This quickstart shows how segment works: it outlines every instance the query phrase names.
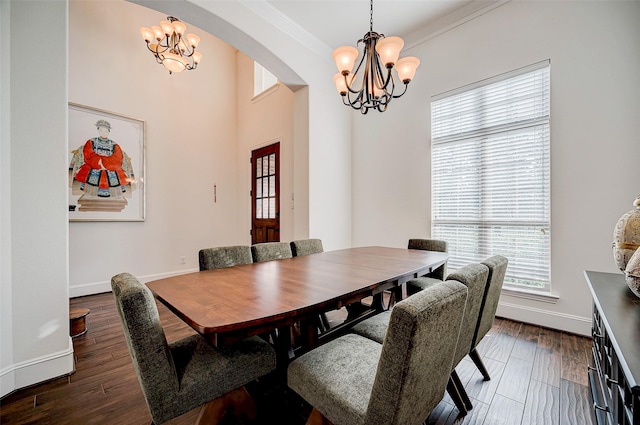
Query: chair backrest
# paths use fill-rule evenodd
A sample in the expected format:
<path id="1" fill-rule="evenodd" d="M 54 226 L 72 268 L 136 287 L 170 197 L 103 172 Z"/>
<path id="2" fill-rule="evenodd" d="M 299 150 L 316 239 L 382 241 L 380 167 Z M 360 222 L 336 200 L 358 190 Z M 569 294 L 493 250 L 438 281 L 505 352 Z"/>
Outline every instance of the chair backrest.
<path id="1" fill-rule="evenodd" d="M 230 246 L 201 249 L 199 252 L 199 263 L 200 271 L 229 267 L 237 265 L 249 264 L 253 262 L 253 260 L 250 246 L 246 245 L 241 245 L 239 246 Z"/>
<path id="2" fill-rule="evenodd" d="M 488 267 L 489 271 L 488 281 L 486 287 L 481 306 L 480 314 L 471 348 L 475 348 L 482 338 L 486 335 L 493 325 L 494 320 L 508 264 L 508 259 L 500 255 L 495 255 L 481 262 Z"/>
<path id="3" fill-rule="evenodd" d="M 163 330 L 155 301 L 150 290 L 129 273 L 121 273 L 111 278 L 111 284 L 117 307 L 123 325 L 125 337 L 138 379 L 151 414 L 153 418 L 166 417 L 166 410 L 172 408 L 171 398 L 179 391 L 179 383 L 176 368 Z"/>
<path id="4" fill-rule="evenodd" d="M 298 256 L 311 255 L 309 254 L 319 253 L 323 252 L 323 247 L 321 239 L 306 239 L 304 240 L 297 240 L 290 243 L 292 254 L 294 257 Z"/>
<path id="5" fill-rule="evenodd" d="M 388 329 L 383 345 L 364 423 L 369 425 L 388 424 L 422 424 L 431 411 L 442 399 L 452 368 L 452 363 L 467 297 L 467 288 L 459 282 L 448 281 L 424 290 L 396 304 L 392 311 Z"/>
<path id="6" fill-rule="evenodd" d="M 268 242 L 266 243 L 261 243 L 252 245 L 251 250 L 254 262 L 262 262 L 281 259 L 292 258 L 292 251 L 289 243 L 285 242 Z"/>
<path id="7" fill-rule="evenodd" d="M 473 341 L 486 285 L 488 278 L 489 270 L 486 265 L 478 263 L 473 263 L 459 269 L 448 275 L 447 280 L 455 280 L 464 284 L 468 289 L 467 305 L 465 310 L 459 337 L 458 344 L 454 358 L 454 368 L 471 350 L 471 345 Z"/>
<path id="8" fill-rule="evenodd" d="M 418 239 L 414 238 L 408 240 L 408 249 L 415 249 L 431 251 L 444 252 L 448 252 L 448 243 L 447 241 L 431 239 Z M 446 263 L 441 266 L 437 268 L 427 275 L 429 277 L 435 278 L 440 280 L 444 280 L 446 275 L 447 270 Z"/>

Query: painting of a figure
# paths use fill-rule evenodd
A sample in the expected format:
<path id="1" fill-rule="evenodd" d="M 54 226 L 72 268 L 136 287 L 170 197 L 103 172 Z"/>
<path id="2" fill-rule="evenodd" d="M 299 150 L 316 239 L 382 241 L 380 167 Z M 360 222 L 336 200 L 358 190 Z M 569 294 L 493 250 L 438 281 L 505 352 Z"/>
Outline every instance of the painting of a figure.
<path id="1" fill-rule="evenodd" d="M 144 220 L 144 196 L 140 187 L 143 182 L 142 174 L 144 165 L 144 122 L 91 108 L 70 104 L 70 136 L 69 145 L 73 147 L 74 139 L 81 136 L 84 143 L 70 150 L 69 172 L 70 188 L 69 214 L 72 221 L 87 220 Z M 88 134 L 91 129 L 93 134 Z"/>

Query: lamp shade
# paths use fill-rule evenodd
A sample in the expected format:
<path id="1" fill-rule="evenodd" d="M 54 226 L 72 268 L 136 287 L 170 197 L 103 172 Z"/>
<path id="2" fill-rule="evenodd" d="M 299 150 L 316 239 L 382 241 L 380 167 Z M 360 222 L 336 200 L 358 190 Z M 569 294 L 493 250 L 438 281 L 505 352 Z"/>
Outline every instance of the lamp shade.
<path id="1" fill-rule="evenodd" d="M 177 34 L 181 35 L 184 34 L 184 33 L 186 29 L 186 25 L 182 22 L 177 20 L 173 22 L 172 23 L 174 32 Z"/>
<path id="2" fill-rule="evenodd" d="M 417 68 L 420 64 L 420 60 L 416 57 L 405 57 L 400 59 L 399 59 L 395 67 L 399 78 L 406 84 L 412 80 L 416 72 Z"/>
<path id="3" fill-rule="evenodd" d="M 164 34 L 168 36 L 172 35 L 174 31 L 174 28 L 172 24 L 168 21 L 161 21 L 160 24 L 160 26 Z"/>
<path id="4" fill-rule="evenodd" d="M 145 27 L 141 27 L 140 30 L 140 32 L 143 38 L 147 43 L 154 39 L 154 32 L 149 28 Z"/>
<path id="5" fill-rule="evenodd" d="M 378 52 L 381 61 L 384 66 L 388 68 L 394 65 L 398 60 L 400 52 L 404 45 L 404 41 L 400 37 L 392 36 L 390 37 L 386 37 L 379 40 L 376 45 L 376 51 Z"/>
<path id="6" fill-rule="evenodd" d="M 194 34 L 187 34 L 186 37 L 188 43 L 191 47 L 196 48 L 200 41 L 200 37 Z"/>
<path id="7" fill-rule="evenodd" d="M 199 64 L 202 58 L 202 54 L 199 52 L 195 52 L 193 55 L 193 60 L 195 64 Z"/>
<path id="8" fill-rule="evenodd" d="M 350 73 L 353 68 L 356 59 L 358 55 L 358 51 L 355 47 L 349 46 L 343 46 L 334 50 L 334 51 L 332 56 L 335 62 L 338 69 L 342 74 L 346 74 Z"/>
<path id="9" fill-rule="evenodd" d="M 153 31 L 155 39 L 159 40 L 165 37 L 164 33 L 160 27 L 158 26 L 152 26 L 151 29 Z"/>
<path id="10" fill-rule="evenodd" d="M 186 69 L 187 64 L 186 60 L 180 56 L 176 54 L 172 53 L 166 53 L 162 62 L 167 69 L 172 72 L 181 72 Z"/>
<path id="11" fill-rule="evenodd" d="M 333 78 L 334 82 L 335 82 L 337 91 L 342 95 L 345 95 L 347 92 L 347 88 L 345 80 L 345 76 L 340 73 L 336 73 Z"/>

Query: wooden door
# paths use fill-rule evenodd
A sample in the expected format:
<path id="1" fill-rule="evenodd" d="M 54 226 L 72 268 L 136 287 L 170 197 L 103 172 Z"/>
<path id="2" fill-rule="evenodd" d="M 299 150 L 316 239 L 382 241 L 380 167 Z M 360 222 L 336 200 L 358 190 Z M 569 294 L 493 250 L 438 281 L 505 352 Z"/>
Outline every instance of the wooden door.
<path id="1" fill-rule="evenodd" d="M 279 151 L 280 146 L 279 142 L 274 144 L 252 151 L 251 161 L 252 165 L 252 186 L 251 190 L 252 204 L 252 227 L 251 232 L 252 244 L 267 242 L 280 242 L 279 230 L 280 226 L 279 179 Z"/>

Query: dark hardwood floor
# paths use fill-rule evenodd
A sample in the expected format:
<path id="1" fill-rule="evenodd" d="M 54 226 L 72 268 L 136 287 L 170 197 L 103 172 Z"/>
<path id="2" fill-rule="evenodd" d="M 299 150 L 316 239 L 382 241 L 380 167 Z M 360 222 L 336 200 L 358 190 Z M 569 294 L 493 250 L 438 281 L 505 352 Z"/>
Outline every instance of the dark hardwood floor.
<path id="1" fill-rule="evenodd" d="M 476 425 L 593 425 L 587 383 L 587 365 L 591 363 L 590 339 L 570 334 L 497 318 L 491 331 L 480 344 L 479 350 L 492 377 L 491 381 L 484 381 L 471 361 L 467 358 L 456 368 L 475 406 L 466 417 L 461 417 L 447 394 L 426 421 L 427 425 L 463 424 Z M 135 374 L 111 292 L 71 299 L 71 307 L 85 307 L 91 310 L 87 318 L 88 333 L 73 339 L 77 369 L 74 374 L 14 392 L 0 400 L 1 424 L 149 424 L 151 419 Z M 302 425 L 311 409 L 306 403 L 281 385 L 276 385 L 277 377 L 268 377 L 248 387 L 258 404 L 260 424 Z M 193 332 L 190 328 L 159 303 L 159 310 L 168 341 L 176 340 Z M 198 414 L 197 408 L 170 422 L 174 424 L 193 424 Z M 340 313 L 329 317 L 340 321 Z M 229 425 L 237 423 L 229 418 Z"/>

